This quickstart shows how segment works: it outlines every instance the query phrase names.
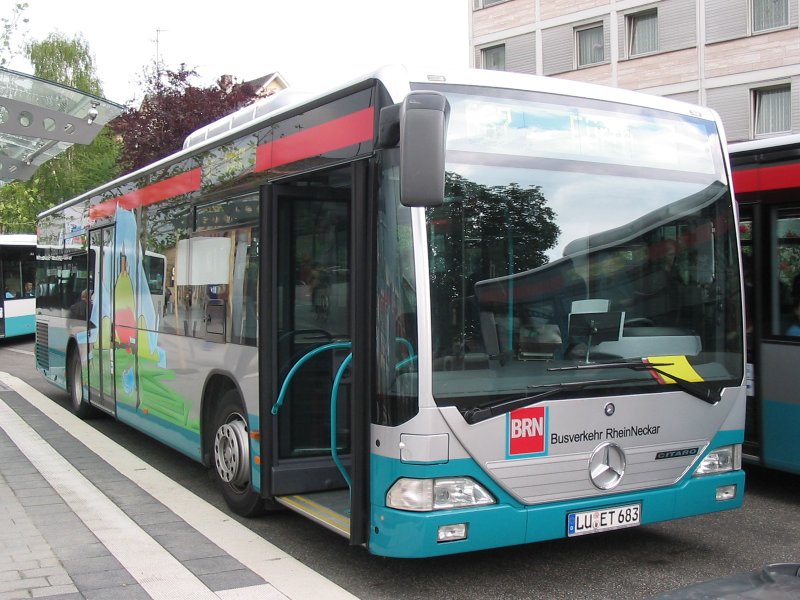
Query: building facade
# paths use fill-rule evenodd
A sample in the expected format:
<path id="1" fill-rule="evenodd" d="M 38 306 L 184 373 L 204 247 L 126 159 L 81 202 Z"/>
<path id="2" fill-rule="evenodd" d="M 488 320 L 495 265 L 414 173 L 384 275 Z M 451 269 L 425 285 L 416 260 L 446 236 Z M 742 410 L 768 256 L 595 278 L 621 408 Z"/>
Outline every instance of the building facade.
<path id="1" fill-rule="evenodd" d="M 800 0 L 470 0 L 471 61 L 475 67 L 567 78 L 636 90 L 712 107 L 722 116 L 729 142 L 800 132 L 800 33 L 798 19 Z"/>

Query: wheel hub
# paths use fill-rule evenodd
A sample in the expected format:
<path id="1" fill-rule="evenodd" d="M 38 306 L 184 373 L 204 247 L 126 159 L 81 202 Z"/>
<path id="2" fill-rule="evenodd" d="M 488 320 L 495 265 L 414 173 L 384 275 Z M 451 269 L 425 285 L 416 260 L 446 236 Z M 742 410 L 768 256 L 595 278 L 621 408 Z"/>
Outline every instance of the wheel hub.
<path id="1" fill-rule="evenodd" d="M 247 431 L 243 421 L 235 419 L 219 427 L 215 436 L 214 447 L 214 456 L 217 471 L 223 482 L 240 488 L 246 486 L 249 481 L 249 447 Z"/>

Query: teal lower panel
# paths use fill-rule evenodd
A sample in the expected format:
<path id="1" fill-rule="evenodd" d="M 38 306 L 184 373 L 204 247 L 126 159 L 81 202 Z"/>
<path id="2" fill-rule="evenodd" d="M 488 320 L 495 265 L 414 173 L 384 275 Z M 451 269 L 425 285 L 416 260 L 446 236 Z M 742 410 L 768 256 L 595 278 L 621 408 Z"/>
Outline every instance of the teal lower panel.
<path id="1" fill-rule="evenodd" d="M 464 459 L 438 465 L 412 465 L 373 455 L 371 484 L 372 510 L 372 527 L 369 549 L 373 554 L 404 558 L 419 558 L 446 555 L 562 538 L 567 536 L 567 514 L 574 512 L 635 503 L 642 504 L 641 519 L 642 525 L 674 519 L 739 508 L 743 502 L 745 475 L 741 470 L 715 475 L 696 477 L 687 476 L 673 486 L 596 498 L 531 506 L 523 506 L 497 486 L 472 460 Z M 485 486 L 497 499 L 497 504 L 480 508 L 430 512 L 412 512 L 395 510 L 385 507 L 385 494 L 398 477 L 444 477 L 448 476 L 470 476 Z M 441 525 L 467 523 L 468 538 L 464 540 L 437 543 L 437 531 Z M 742 431 L 720 433 L 708 449 L 731 443 L 741 443 Z M 732 500 L 716 501 L 717 487 L 734 484 L 738 492 Z"/>
<path id="2" fill-rule="evenodd" d="M 129 405 L 122 403 L 117 403 L 117 419 L 137 429 L 199 462 L 202 458 L 201 453 L 201 442 L 199 433 L 182 427 L 151 414 L 146 414 Z"/>
<path id="3" fill-rule="evenodd" d="M 800 473 L 800 436 L 798 432 L 800 425 L 800 404 L 769 401 L 764 400 L 762 404 L 762 421 L 763 425 L 762 446 L 762 459 L 764 466 L 796 473 Z"/>
<path id="4" fill-rule="evenodd" d="M 33 334 L 35 331 L 35 315 L 25 315 L 23 316 L 5 318 L 5 338 Z"/>

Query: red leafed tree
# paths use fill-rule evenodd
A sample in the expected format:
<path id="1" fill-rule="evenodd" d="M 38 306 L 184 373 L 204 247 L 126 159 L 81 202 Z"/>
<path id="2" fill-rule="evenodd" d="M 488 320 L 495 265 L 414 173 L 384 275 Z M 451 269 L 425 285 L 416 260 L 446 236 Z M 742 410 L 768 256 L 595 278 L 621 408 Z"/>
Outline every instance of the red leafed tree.
<path id="1" fill-rule="evenodd" d="M 123 149 L 119 159 L 124 171 L 132 171 L 156 161 L 181 149 L 188 134 L 256 100 L 254 88 L 247 84 L 232 84 L 226 75 L 221 77 L 215 85 L 205 88 L 193 86 L 190 80 L 198 74 L 182 64 L 177 71 L 168 70 L 154 71 L 146 76 L 144 98 L 139 107 L 130 106 L 109 124 L 122 141 Z"/>

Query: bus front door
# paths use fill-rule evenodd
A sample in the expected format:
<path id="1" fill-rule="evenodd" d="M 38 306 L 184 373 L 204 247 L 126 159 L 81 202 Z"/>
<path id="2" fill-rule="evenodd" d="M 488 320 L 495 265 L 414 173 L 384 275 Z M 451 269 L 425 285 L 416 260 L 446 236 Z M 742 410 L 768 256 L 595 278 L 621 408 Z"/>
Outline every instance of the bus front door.
<path id="1" fill-rule="evenodd" d="M 114 304 L 114 298 L 110 289 L 115 264 L 114 233 L 113 225 L 90 231 L 89 276 L 89 296 L 87 350 L 89 391 L 92 403 L 113 414 L 115 409 L 115 395 L 112 321 Z"/>
<path id="2" fill-rule="evenodd" d="M 313 185 L 306 180 L 271 186 L 271 236 L 277 240 L 272 249 L 273 331 L 268 339 L 272 340 L 272 395 L 277 398 L 284 389 L 281 406 L 272 421 L 270 489 L 276 500 L 310 517 L 342 535 L 349 536 L 350 497 L 347 482 L 336 462 L 346 470 L 350 463 L 350 415 L 351 387 L 349 377 L 345 375 L 337 387 L 337 406 L 332 418 L 331 395 L 334 379 L 342 363 L 351 353 L 350 279 L 351 201 L 350 168 L 335 171 L 325 176 L 315 175 Z M 332 421 L 336 439 L 333 443 L 337 460 L 332 457 Z"/>

